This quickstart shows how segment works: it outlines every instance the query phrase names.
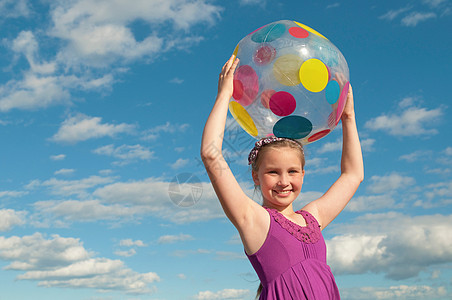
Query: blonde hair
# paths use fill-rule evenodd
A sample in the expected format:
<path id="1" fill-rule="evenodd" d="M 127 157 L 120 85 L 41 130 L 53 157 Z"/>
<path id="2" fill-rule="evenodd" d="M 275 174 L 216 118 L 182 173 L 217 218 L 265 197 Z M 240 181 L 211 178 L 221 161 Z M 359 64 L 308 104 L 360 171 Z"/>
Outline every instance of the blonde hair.
<path id="1" fill-rule="evenodd" d="M 295 150 L 298 152 L 302 167 L 303 171 L 305 164 L 305 159 L 304 150 L 302 144 L 294 140 L 289 139 L 285 139 L 277 140 L 270 142 L 272 143 L 264 144 L 259 148 L 254 160 L 251 164 L 252 171 L 257 172 L 261 163 L 265 153 L 271 149 L 290 148 Z"/>

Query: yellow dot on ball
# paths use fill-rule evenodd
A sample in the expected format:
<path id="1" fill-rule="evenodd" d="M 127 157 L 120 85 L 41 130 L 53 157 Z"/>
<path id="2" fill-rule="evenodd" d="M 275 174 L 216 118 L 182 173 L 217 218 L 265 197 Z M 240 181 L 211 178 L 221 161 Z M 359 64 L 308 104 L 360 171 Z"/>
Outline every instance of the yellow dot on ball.
<path id="1" fill-rule="evenodd" d="M 328 40 L 327 38 L 315 30 L 313 29 L 308 26 L 298 22 L 294 21 L 294 23 L 308 31 L 317 35 Z"/>
<path id="2" fill-rule="evenodd" d="M 280 57 L 274 62 L 273 67 L 273 72 L 274 76 L 278 82 L 286 86 L 295 86 L 300 83 L 299 72 L 300 67 L 302 66 L 303 60 L 302 58 L 296 55 L 292 54 L 288 54 Z"/>
<path id="3" fill-rule="evenodd" d="M 328 70 L 325 64 L 321 61 L 317 59 L 309 59 L 302 64 L 299 70 L 299 77 L 302 84 L 308 91 L 315 92 L 320 92 L 325 88 L 328 83 Z"/>
<path id="4" fill-rule="evenodd" d="M 235 48 L 233 53 L 234 57 L 237 57 L 237 55 L 239 48 L 239 44 L 237 44 L 236 48 Z"/>
<path id="5" fill-rule="evenodd" d="M 238 103 L 232 100 L 229 104 L 229 109 L 231 113 L 234 118 L 243 129 L 249 134 L 254 137 L 258 136 L 258 131 L 256 127 L 254 122 L 251 117 L 245 109 L 245 108 Z"/>

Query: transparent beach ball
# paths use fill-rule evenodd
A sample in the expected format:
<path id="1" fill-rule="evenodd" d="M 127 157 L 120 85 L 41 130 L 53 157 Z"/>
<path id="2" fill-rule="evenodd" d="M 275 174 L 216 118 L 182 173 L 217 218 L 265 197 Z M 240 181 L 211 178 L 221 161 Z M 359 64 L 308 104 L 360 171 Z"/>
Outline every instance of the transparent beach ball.
<path id="1" fill-rule="evenodd" d="M 272 136 L 290 138 L 298 141 L 305 145 L 320 139 L 330 133 L 337 125 L 341 117 L 345 104 L 349 87 L 349 71 L 347 63 L 341 52 L 325 37 L 310 27 L 294 21 L 281 20 L 262 27 L 244 37 L 235 48 L 234 54 L 241 60 L 234 74 L 234 92 L 229 104 L 230 112 L 239 125 L 249 134 L 257 139 Z"/>

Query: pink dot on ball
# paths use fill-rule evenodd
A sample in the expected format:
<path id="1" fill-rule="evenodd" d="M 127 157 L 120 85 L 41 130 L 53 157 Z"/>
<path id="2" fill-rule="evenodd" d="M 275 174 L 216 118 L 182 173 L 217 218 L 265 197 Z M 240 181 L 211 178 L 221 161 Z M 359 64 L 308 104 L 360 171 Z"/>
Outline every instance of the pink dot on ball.
<path id="1" fill-rule="evenodd" d="M 265 90 L 264 90 L 261 95 L 261 102 L 264 107 L 268 109 L 270 108 L 269 106 L 270 98 L 275 94 L 275 90 L 269 89 Z"/>
<path id="2" fill-rule="evenodd" d="M 253 58 L 254 62 L 258 65 L 265 65 L 269 63 L 274 59 L 276 55 L 276 51 L 275 48 L 269 45 L 263 45 L 256 50 L 253 56 Z"/>
<path id="3" fill-rule="evenodd" d="M 334 110 L 335 111 L 331 112 L 328 118 L 328 124 L 329 128 L 330 128 L 334 129 L 336 125 L 336 111 Z"/>
<path id="4" fill-rule="evenodd" d="M 291 27 L 290 29 L 289 27 L 289 32 L 293 37 L 298 38 L 305 38 L 309 36 L 309 32 L 306 30 L 300 27 Z"/>
<path id="5" fill-rule="evenodd" d="M 336 125 L 338 124 L 343 112 L 346 102 L 349 89 L 349 81 L 348 83 L 347 81 L 342 90 L 338 101 L 338 105 L 336 113 Z"/>
<path id="6" fill-rule="evenodd" d="M 241 81 L 239 80 L 233 80 L 233 95 L 232 95 L 235 100 L 240 100 L 242 98 L 243 94 L 243 85 Z"/>
<path id="7" fill-rule="evenodd" d="M 330 133 L 331 130 L 329 129 L 325 129 L 325 130 L 318 132 L 308 138 L 308 142 L 313 142 L 320 139 Z"/>
<path id="8" fill-rule="evenodd" d="M 258 76 L 255 71 L 251 66 L 247 65 L 243 65 L 238 68 L 234 76 L 234 81 L 240 81 L 242 86 L 237 83 L 237 96 L 241 96 L 239 99 L 235 98 L 237 102 L 244 106 L 250 105 L 256 99 L 259 89 L 259 83 Z M 236 88 L 234 85 L 234 89 Z"/>
<path id="9" fill-rule="evenodd" d="M 287 116 L 293 113 L 296 107 L 296 101 L 294 97 L 289 93 L 284 91 L 279 91 L 281 92 L 277 92 L 271 96 L 269 103 L 269 107 L 273 113 L 279 116 Z"/>

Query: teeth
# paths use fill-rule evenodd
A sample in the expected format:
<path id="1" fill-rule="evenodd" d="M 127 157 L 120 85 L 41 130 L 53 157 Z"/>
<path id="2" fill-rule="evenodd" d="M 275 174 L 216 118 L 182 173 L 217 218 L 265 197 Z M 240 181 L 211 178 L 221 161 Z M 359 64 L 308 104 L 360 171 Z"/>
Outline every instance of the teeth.
<path id="1" fill-rule="evenodd" d="M 290 193 L 290 189 L 289 191 L 282 191 L 276 192 L 279 194 L 286 194 Z"/>

